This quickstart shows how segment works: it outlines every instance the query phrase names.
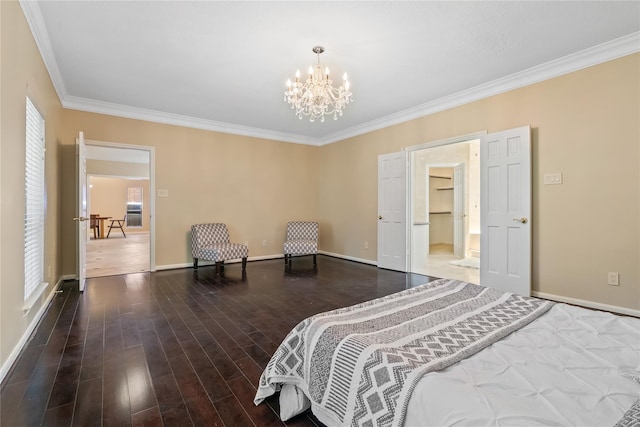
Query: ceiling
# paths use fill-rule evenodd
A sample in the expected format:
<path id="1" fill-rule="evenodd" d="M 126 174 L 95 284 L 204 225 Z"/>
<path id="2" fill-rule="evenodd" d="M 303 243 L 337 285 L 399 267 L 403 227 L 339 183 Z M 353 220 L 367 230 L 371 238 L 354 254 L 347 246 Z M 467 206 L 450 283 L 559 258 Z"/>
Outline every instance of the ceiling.
<path id="1" fill-rule="evenodd" d="M 569 1 L 459 2 L 439 1 L 417 2 L 392 1 L 318 2 L 176 1 L 20 1 L 64 108 L 82 110 L 291 142 L 321 145 L 438 111 L 635 52 L 640 51 L 640 1 Z M 326 49 L 320 60 L 337 76 L 349 72 L 354 100 L 336 122 L 332 118 L 323 123 L 297 119 L 282 98 L 286 81 L 299 69 L 303 72 L 317 60 L 311 49 L 318 44 Z"/>

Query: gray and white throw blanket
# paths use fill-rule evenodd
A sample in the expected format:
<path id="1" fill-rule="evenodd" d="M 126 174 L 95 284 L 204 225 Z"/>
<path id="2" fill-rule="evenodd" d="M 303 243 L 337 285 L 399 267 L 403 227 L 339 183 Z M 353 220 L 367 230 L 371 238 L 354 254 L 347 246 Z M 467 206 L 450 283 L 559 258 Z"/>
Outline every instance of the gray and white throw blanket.
<path id="1" fill-rule="evenodd" d="M 402 426 L 409 399 L 416 384 L 425 373 L 443 369 L 497 341 L 540 316 L 552 306 L 551 302 L 516 295 L 460 281 L 441 279 L 425 285 L 353 306 L 318 314 L 303 321 L 292 330 L 274 354 L 262 375 L 254 402 L 258 404 L 280 389 L 281 384 L 292 384 L 300 388 L 310 399 L 313 412 L 323 422 L 332 426 Z"/>

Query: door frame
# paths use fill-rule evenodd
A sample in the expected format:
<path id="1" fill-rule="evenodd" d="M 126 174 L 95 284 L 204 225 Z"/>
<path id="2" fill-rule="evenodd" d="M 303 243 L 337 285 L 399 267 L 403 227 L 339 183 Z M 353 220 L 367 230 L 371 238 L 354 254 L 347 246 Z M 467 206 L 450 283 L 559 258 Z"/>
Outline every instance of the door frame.
<path id="1" fill-rule="evenodd" d="M 406 147 L 402 150 L 407 151 L 412 161 L 409 161 L 409 169 L 407 172 L 407 182 L 406 207 L 408 213 L 407 230 L 407 244 L 408 252 L 412 250 L 414 244 L 413 239 L 412 227 L 414 220 L 413 192 L 414 186 L 414 161 L 415 157 L 414 152 L 426 149 L 431 148 L 474 140 L 480 140 L 489 133 L 485 130 L 464 135 L 428 142 Z M 413 272 L 413 252 L 407 253 L 407 272 Z"/>
<path id="2" fill-rule="evenodd" d="M 110 148 L 131 149 L 143 151 L 147 151 L 149 156 L 149 212 L 150 216 L 149 233 L 149 261 L 150 271 L 152 272 L 156 271 L 155 250 L 155 244 L 156 238 L 155 227 L 156 223 L 155 218 L 155 213 L 156 203 L 155 196 L 156 192 L 155 187 L 155 147 L 149 146 L 121 143 L 85 139 L 85 143 L 86 145 Z"/>

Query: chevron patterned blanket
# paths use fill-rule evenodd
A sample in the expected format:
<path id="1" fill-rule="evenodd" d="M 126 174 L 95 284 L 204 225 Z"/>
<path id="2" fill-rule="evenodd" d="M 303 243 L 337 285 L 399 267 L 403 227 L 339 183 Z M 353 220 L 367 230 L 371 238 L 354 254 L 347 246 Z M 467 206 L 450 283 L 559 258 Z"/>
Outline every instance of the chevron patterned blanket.
<path id="1" fill-rule="evenodd" d="M 283 384 L 294 384 L 310 399 L 313 413 L 325 424 L 333 426 L 402 426 L 409 399 L 416 384 L 424 374 L 442 369 L 481 350 L 542 315 L 552 306 L 551 302 L 516 295 L 459 281 L 442 279 L 411 289 L 353 306 L 315 315 L 303 321 L 292 330 L 274 354 L 262 375 L 254 402 L 257 404 L 280 389 Z"/>

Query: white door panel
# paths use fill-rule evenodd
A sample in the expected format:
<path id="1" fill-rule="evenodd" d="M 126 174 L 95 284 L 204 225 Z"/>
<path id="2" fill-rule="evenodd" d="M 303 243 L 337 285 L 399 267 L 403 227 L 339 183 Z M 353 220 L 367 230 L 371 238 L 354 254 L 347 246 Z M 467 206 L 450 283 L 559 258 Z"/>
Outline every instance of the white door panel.
<path id="1" fill-rule="evenodd" d="M 406 199 L 406 180 L 407 160 L 406 151 L 378 156 L 378 163 L 378 267 L 401 271 L 406 271 L 407 248 L 406 239 L 407 230 Z"/>
<path id="2" fill-rule="evenodd" d="M 487 135 L 482 138 L 481 145 L 481 260 L 480 281 L 481 285 L 529 296 L 531 292 L 531 155 L 530 126 L 519 128 Z"/>

